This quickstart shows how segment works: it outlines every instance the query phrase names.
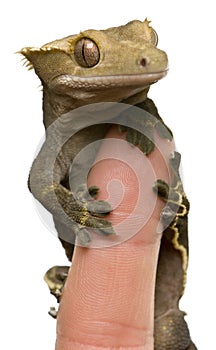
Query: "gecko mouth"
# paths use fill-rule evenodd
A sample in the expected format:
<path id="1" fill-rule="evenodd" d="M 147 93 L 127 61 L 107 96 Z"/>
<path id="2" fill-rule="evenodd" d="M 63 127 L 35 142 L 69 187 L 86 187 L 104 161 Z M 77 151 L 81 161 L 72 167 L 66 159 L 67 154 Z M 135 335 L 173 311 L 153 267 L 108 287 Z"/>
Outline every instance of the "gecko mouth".
<path id="1" fill-rule="evenodd" d="M 82 89 L 85 91 L 106 90 L 112 88 L 119 88 L 123 87 L 134 88 L 145 88 L 150 85 L 156 82 L 166 76 L 168 69 L 165 70 L 151 73 L 134 74 L 99 76 L 81 77 L 67 74 L 58 76 L 53 79 L 49 84 L 50 88 L 60 93 L 68 91 L 68 89 Z"/>

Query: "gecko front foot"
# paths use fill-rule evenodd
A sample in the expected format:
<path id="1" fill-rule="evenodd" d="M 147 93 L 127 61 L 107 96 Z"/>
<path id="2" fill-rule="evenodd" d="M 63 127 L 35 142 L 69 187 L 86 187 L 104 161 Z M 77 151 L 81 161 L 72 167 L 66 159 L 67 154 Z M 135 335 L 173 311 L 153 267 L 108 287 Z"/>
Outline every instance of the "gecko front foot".
<path id="1" fill-rule="evenodd" d="M 172 139 L 172 134 L 170 130 L 166 126 L 159 117 L 157 112 L 149 99 L 148 98 L 148 102 L 150 102 L 150 106 L 144 106 L 142 104 L 136 106 L 140 108 L 136 108 L 135 111 L 133 106 L 127 110 L 123 112 L 119 119 L 123 121 L 122 125 L 119 125 L 119 130 L 122 132 L 126 132 L 126 140 L 131 144 L 135 146 L 139 146 L 141 150 L 144 154 L 148 155 L 154 150 L 155 146 L 154 132 L 157 131 L 160 137 L 165 138 L 171 141 Z M 125 126 L 125 121 L 127 121 L 127 124 L 132 126 Z"/>
<path id="2" fill-rule="evenodd" d="M 119 125 L 119 130 L 122 132 L 126 132 L 126 140 L 131 144 L 135 146 L 139 146 L 142 152 L 147 155 L 151 153 L 154 150 L 155 146 L 154 142 L 153 141 L 153 134 L 151 129 L 149 127 L 148 132 L 149 138 L 147 135 L 143 134 L 137 130 L 133 129 L 129 127 L 124 127 L 126 126 Z M 147 133 L 147 129 L 145 129 L 145 133 Z M 142 127 L 145 128 L 145 127 L 146 126 Z"/>
<path id="3" fill-rule="evenodd" d="M 176 211 L 172 206 L 177 205 L 173 202 L 174 203 L 169 202 L 168 198 L 170 197 L 170 193 L 172 192 L 172 188 L 164 181 L 160 179 L 156 181 L 153 187 L 154 192 L 168 204 L 162 209 L 161 216 L 160 214 L 162 224 L 166 227 L 173 221 L 176 215 Z"/>
<path id="4" fill-rule="evenodd" d="M 96 186 L 90 187 L 89 191 L 84 185 L 79 186 L 77 190 L 73 193 L 66 188 L 61 185 L 55 185 L 55 194 L 58 200 L 58 202 L 61 206 L 65 213 L 64 218 L 61 215 L 60 221 L 67 226 L 71 227 L 71 228 L 76 235 L 78 239 L 79 244 L 84 246 L 88 246 L 91 240 L 89 229 L 92 229 L 98 234 L 106 236 L 110 235 L 115 234 L 114 230 L 111 223 L 103 218 L 105 216 L 110 213 L 112 209 L 109 203 L 105 201 L 101 200 L 96 200 L 92 197 L 96 197 L 99 189 Z"/>
<path id="5" fill-rule="evenodd" d="M 179 174 L 180 156 L 179 152 L 174 152 L 170 159 L 170 166 L 173 173 L 173 181 L 170 187 L 164 180 L 160 179 L 156 181 L 153 187 L 154 192 L 156 192 L 159 197 L 164 200 L 167 204 L 162 211 L 161 216 L 161 221 L 166 227 L 174 220 L 176 216 L 181 217 L 187 214 L 189 208 L 189 204 L 183 190 L 182 182 L 181 182 Z"/>

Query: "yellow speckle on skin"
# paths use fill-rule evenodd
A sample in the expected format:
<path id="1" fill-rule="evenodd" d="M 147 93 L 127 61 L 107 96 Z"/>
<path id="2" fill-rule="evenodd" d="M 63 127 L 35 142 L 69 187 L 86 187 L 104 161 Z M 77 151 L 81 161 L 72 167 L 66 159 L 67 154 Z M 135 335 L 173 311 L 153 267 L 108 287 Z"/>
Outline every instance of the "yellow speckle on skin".
<path id="1" fill-rule="evenodd" d="M 176 217 L 176 219 L 171 227 L 171 228 L 174 232 L 174 236 L 172 240 L 172 241 L 174 248 L 180 252 L 182 257 L 182 266 L 183 274 L 182 291 L 182 295 L 183 293 L 186 285 L 187 275 L 188 259 L 188 255 L 187 250 L 183 245 L 179 243 L 178 238 L 179 240 L 179 232 L 176 226 L 177 218 L 179 217 Z"/>
<path id="2" fill-rule="evenodd" d="M 89 213 L 86 211 L 87 212 L 83 212 L 82 215 L 81 220 L 80 218 L 80 223 L 83 227 L 84 225 L 85 227 L 86 221 L 89 217 Z"/>
<path id="3" fill-rule="evenodd" d="M 181 181 L 178 181 L 174 189 L 178 194 L 179 196 L 178 201 L 170 200 L 168 201 L 171 203 L 177 204 L 178 205 L 178 211 L 174 220 L 171 226 L 170 225 L 170 229 L 174 231 L 174 234 L 172 240 L 173 247 L 180 252 L 182 259 L 182 269 L 183 273 L 182 290 L 182 294 L 183 294 L 186 284 L 187 276 L 188 258 L 188 254 L 187 249 L 184 245 L 179 243 L 179 238 L 180 234 L 177 226 L 178 222 L 178 218 L 186 216 L 188 212 L 187 208 L 183 203 L 183 198 L 185 194 L 183 190 Z M 180 212 L 179 210 L 180 208 L 181 210 Z"/>
<path id="4" fill-rule="evenodd" d="M 56 190 L 58 186 L 57 184 L 53 184 L 49 186 L 48 186 L 43 190 L 42 195 L 42 196 L 46 196 L 49 192 L 52 192 Z"/>

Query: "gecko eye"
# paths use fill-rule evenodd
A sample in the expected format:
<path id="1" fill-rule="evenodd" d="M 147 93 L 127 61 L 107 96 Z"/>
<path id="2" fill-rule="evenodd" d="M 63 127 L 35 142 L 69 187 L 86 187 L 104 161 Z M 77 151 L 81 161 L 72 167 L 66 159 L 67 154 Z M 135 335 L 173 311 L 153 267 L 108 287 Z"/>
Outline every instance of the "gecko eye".
<path id="1" fill-rule="evenodd" d="M 155 30 L 153 28 L 152 30 L 152 42 L 156 47 L 158 43 L 158 36 Z"/>
<path id="2" fill-rule="evenodd" d="M 94 67 L 99 61 L 100 56 L 98 47 L 94 41 L 88 38 L 81 38 L 76 44 L 74 50 L 74 55 L 77 62 L 80 66 L 85 67 Z"/>

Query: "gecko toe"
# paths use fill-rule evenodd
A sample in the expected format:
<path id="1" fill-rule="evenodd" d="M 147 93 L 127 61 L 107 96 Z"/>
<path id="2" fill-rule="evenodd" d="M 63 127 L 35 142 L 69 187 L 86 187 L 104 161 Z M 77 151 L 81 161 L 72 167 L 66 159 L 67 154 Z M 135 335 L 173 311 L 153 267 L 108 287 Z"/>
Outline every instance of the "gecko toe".
<path id="1" fill-rule="evenodd" d="M 93 214 L 94 214 L 98 216 L 103 216 L 109 214 L 112 210 L 112 209 L 111 205 L 107 202 L 102 200 L 97 200 L 99 201 L 94 201 L 88 202 L 86 206 L 88 211 Z"/>

